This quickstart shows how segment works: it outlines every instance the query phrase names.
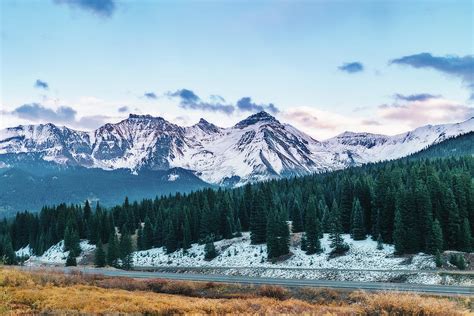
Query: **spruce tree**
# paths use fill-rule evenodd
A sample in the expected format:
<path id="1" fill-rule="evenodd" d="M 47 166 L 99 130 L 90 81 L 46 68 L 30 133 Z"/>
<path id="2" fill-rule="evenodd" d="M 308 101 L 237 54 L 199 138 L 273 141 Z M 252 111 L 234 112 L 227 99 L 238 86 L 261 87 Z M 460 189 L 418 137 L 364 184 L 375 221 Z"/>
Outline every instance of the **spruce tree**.
<path id="1" fill-rule="evenodd" d="M 393 239 L 396 253 L 401 254 L 405 253 L 407 247 L 406 246 L 406 230 L 404 222 L 403 221 L 401 208 L 398 204 L 395 211 L 394 230 L 393 235 Z"/>
<path id="2" fill-rule="evenodd" d="M 94 265 L 97 267 L 104 267 L 106 263 L 106 255 L 103 249 L 103 246 L 101 241 L 99 239 L 99 242 L 97 243 L 95 252 L 94 257 Z"/>
<path id="3" fill-rule="evenodd" d="M 205 254 L 205 260 L 207 260 L 209 261 L 213 259 L 217 256 L 217 252 L 214 243 L 210 237 L 208 237 L 204 248 Z"/>
<path id="4" fill-rule="evenodd" d="M 165 238 L 165 245 L 166 251 L 167 253 L 171 253 L 177 250 L 177 238 L 173 223 L 172 221 L 168 219 L 165 225 L 166 225 Z"/>
<path id="5" fill-rule="evenodd" d="M 460 250 L 465 252 L 469 252 L 472 250 L 471 245 L 471 235 L 470 226 L 468 221 L 467 218 L 464 218 L 460 229 L 459 248 Z"/>
<path id="6" fill-rule="evenodd" d="M 308 205 L 306 209 L 305 230 L 306 246 L 306 253 L 310 255 L 317 253 L 322 251 L 319 238 L 320 234 L 320 229 L 321 225 L 317 216 L 317 212 L 315 198 L 311 197 L 309 200 Z"/>
<path id="7" fill-rule="evenodd" d="M 293 204 L 291 213 L 292 225 L 292 230 L 294 233 L 298 233 L 303 231 L 304 230 L 302 217 L 302 213 L 300 205 L 297 201 Z"/>
<path id="8" fill-rule="evenodd" d="M 429 231 L 426 248 L 429 254 L 435 254 L 442 251 L 443 247 L 443 238 L 442 229 L 438 220 L 436 218 L 432 223 L 432 225 Z"/>
<path id="9" fill-rule="evenodd" d="M 67 257 L 66 260 L 65 266 L 67 267 L 70 266 L 77 266 L 77 263 L 76 258 L 72 252 L 70 252 Z"/>
<path id="10" fill-rule="evenodd" d="M 109 241 L 107 251 L 107 263 L 108 265 L 116 267 L 117 265 L 117 261 L 120 257 L 120 253 L 118 241 L 116 234 L 113 231 L 110 237 L 109 236 Z"/>
<path id="11" fill-rule="evenodd" d="M 128 231 L 124 231 L 121 236 L 120 241 L 119 250 L 120 248 L 120 254 L 121 264 L 122 268 L 126 270 L 130 270 L 132 267 L 133 262 L 132 253 L 133 250 L 131 237 Z"/>
<path id="12" fill-rule="evenodd" d="M 334 199 L 333 201 L 330 213 L 329 224 L 329 233 L 330 231 L 329 239 L 331 242 L 330 246 L 333 248 L 332 253 L 335 254 L 341 254 L 345 252 L 349 249 L 349 246 L 345 243 L 343 238 L 341 234 L 343 229 L 341 224 L 339 215 L 339 211 L 337 203 Z"/>
<path id="13" fill-rule="evenodd" d="M 148 218 L 150 217 L 146 217 L 145 220 L 143 230 L 143 249 L 149 249 L 153 247 L 154 245 L 154 241 L 153 243 L 154 237 L 154 230 L 150 219 Z"/>
<path id="14" fill-rule="evenodd" d="M 354 201 L 352 209 L 352 218 L 351 233 L 351 237 L 355 240 L 362 240 L 366 239 L 365 226 L 363 218 L 363 212 L 362 208 L 358 199 L 356 198 Z"/>
<path id="15" fill-rule="evenodd" d="M 263 199 L 263 194 L 264 196 L 263 190 L 259 190 L 254 200 L 254 204 L 251 211 L 250 223 L 251 241 L 252 244 L 258 244 L 266 242 L 266 233 L 267 219 L 266 212 Z"/>

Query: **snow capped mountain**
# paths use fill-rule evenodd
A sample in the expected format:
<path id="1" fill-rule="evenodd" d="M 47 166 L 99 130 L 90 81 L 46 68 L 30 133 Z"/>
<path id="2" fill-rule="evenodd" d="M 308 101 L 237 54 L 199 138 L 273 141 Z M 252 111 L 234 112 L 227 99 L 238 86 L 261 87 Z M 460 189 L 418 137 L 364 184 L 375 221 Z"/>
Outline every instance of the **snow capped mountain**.
<path id="1" fill-rule="evenodd" d="M 116 124 L 106 124 L 91 132 L 83 132 L 50 124 L 30 125 L 8 128 L 0 131 L 0 161 L 4 167 L 13 161 L 10 157 L 30 154 L 37 158 L 67 166 L 80 166 L 113 169 L 126 168 L 137 174 L 142 170 L 165 170 L 176 167 L 192 170 L 201 179 L 210 183 L 228 185 L 240 185 L 244 183 L 269 179 L 338 169 L 369 162 L 399 158 L 413 153 L 451 137 L 467 133 L 474 130 L 474 118 L 461 123 L 421 127 L 409 132 L 393 136 L 346 132 L 335 137 L 321 142 L 314 139 L 290 125 L 281 123 L 274 117 L 265 112 L 259 112 L 239 122 L 235 126 L 228 128 L 221 128 L 203 119 L 193 126 L 183 127 L 171 123 L 160 117 L 130 114 L 128 118 Z"/>

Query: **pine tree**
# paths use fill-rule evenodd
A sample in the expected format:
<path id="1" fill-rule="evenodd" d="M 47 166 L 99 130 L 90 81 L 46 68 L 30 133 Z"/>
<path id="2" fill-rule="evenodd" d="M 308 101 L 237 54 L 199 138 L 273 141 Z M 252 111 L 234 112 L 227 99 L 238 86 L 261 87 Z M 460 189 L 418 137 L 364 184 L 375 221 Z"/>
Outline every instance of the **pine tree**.
<path id="1" fill-rule="evenodd" d="M 95 254 L 94 259 L 94 265 L 97 267 L 104 267 L 106 263 L 106 255 L 103 249 L 103 246 L 101 241 L 99 239 L 99 241 L 96 246 Z"/>
<path id="2" fill-rule="evenodd" d="M 429 231 L 429 236 L 427 240 L 427 244 L 426 248 L 429 254 L 435 254 L 443 250 L 443 238 L 442 229 L 438 220 L 436 218 L 432 223 L 432 225 Z"/>
<path id="3" fill-rule="evenodd" d="M 330 246 L 333 248 L 332 253 L 335 254 L 342 254 L 348 250 L 349 246 L 345 243 L 343 238 L 341 234 L 343 229 L 340 222 L 339 211 L 337 204 L 335 200 L 333 201 L 330 214 L 329 223 L 329 233 L 330 231 L 329 239 L 331 242 Z"/>
<path id="4" fill-rule="evenodd" d="M 118 241 L 116 234 L 113 232 L 109 238 L 108 248 L 107 253 L 107 263 L 108 265 L 116 267 L 117 265 L 117 260 L 118 260 L 120 256 L 120 252 L 119 248 Z"/>
<path id="5" fill-rule="evenodd" d="M 354 201 L 352 209 L 352 218 L 351 233 L 351 237 L 355 240 L 362 240 L 366 239 L 365 227 L 363 217 L 363 212 L 362 208 L 358 199 L 356 198 Z"/>
<path id="6" fill-rule="evenodd" d="M 397 205 L 395 212 L 395 219 L 394 226 L 393 239 L 396 253 L 401 254 L 405 253 L 406 247 L 406 234 L 405 225 L 402 218 L 402 213 L 401 209 L 399 205 Z"/>
<path id="7" fill-rule="evenodd" d="M 76 258 L 72 252 L 70 252 L 67 257 L 66 260 L 66 264 L 65 262 L 66 267 L 71 266 L 77 266 L 77 263 Z"/>
<path id="8" fill-rule="evenodd" d="M 121 236 L 120 241 L 119 250 L 120 248 L 120 254 L 121 264 L 122 268 L 126 270 L 130 270 L 132 266 L 133 262 L 132 253 L 133 250 L 131 237 L 128 231 L 124 231 Z"/>
<path id="9" fill-rule="evenodd" d="M 181 229 L 182 231 L 183 236 L 182 237 L 182 248 L 185 250 L 189 249 L 191 246 L 191 234 L 189 222 L 189 221 L 186 215 L 184 219 L 184 222 Z"/>
<path id="10" fill-rule="evenodd" d="M 301 208 L 298 202 L 294 202 L 292 208 L 291 214 L 292 224 L 292 230 L 294 233 L 298 233 L 303 231 L 304 230 L 302 216 Z"/>
<path id="11" fill-rule="evenodd" d="M 267 219 L 263 198 L 263 194 L 264 196 L 263 190 L 259 190 L 257 196 L 255 196 L 254 203 L 251 214 L 250 221 L 251 243 L 256 244 L 264 243 L 266 240 L 266 233 Z"/>
<path id="12" fill-rule="evenodd" d="M 315 198 L 311 197 L 309 200 L 308 205 L 306 209 L 305 230 L 306 244 L 306 252 L 308 255 L 317 253 L 322 251 L 319 238 L 320 234 L 320 229 L 321 225 L 317 216 L 317 212 Z"/>
<path id="13" fill-rule="evenodd" d="M 379 250 L 383 250 L 383 243 L 381 234 L 379 234 L 377 240 L 377 245 L 376 249 Z"/>
<path id="14" fill-rule="evenodd" d="M 204 248 L 205 254 L 205 260 L 207 260 L 209 261 L 213 259 L 217 256 L 217 252 L 214 243 L 211 238 L 208 237 Z"/>
<path id="15" fill-rule="evenodd" d="M 443 266 L 443 262 L 441 254 L 439 250 L 437 250 L 435 258 L 435 262 L 436 266 L 437 267 L 439 268 Z"/>
<path id="16" fill-rule="evenodd" d="M 461 226 L 460 232 L 459 245 L 459 249 L 462 251 L 466 252 L 470 252 L 472 248 L 471 247 L 471 235 L 470 226 L 468 221 L 466 217 L 464 219 Z"/>
<path id="17" fill-rule="evenodd" d="M 168 219 L 166 224 L 165 239 L 165 243 L 166 251 L 167 253 L 171 253 L 177 250 L 177 238 L 175 230 L 172 221 Z"/>
<path id="18" fill-rule="evenodd" d="M 148 216 L 147 218 L 146 216 L 143 229 L 143 244 L 142 242 L 143 249 L 149 249 L 153 247 L 154 245 L 153 238 L 154 240 L 154 230 L 151 221 Z"/>
<path id="19" fill-rule="evenodd" d="M 73 254 L 72 255 L 76 257 L 80 255 L 81 251 L 80 245 L 80 241 L 79 236 L 76 230 L 74 229 L 72 224 L 66 228 L 64 235 L 64 241 L 63 250 L 65 251 L 69 251 Z"/>

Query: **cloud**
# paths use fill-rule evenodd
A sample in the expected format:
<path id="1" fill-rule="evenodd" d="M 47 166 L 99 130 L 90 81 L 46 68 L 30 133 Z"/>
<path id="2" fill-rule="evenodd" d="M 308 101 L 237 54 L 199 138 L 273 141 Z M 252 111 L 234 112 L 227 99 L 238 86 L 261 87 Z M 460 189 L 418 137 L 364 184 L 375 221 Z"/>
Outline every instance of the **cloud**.
<path id="1" fill-rule="evenodd" d="M 186 89 L 181 89 L 169 94 L 169 96 L 176 97 L 178 97 L 182 99 L 182 101 L 187 102 L 198 102 L 201 100 L 200 99 L 193 91 Z"/>
<path id="2" fill-rule="evenodd" d="M 362 63 L 358 62 L 352 62 L 348 63 L 345 63 L 337 68 L 341 71 L 343 71 L 351 74 L 361 72 L 364 70 L 364 67 Z"/>
<path id="3" fill-rule="evenodd" d="M 283 117 L 288 120 L 294 123 L 300 127 L 312 130 L 319 130 L 334 131 L 341 127 L 341 124 L 346 118 L 337 114 L 325 111 L 318 110 L 313 108 L 303 107 L 299 108 L 295 108 L 287 112 L 283 113 Z"/>
<path id="4" fill-rule="evenodd" d="M 382 126 L 383 124 L 378 121 L 375 120 L 365 119 L 361 121 L 361 124 L 371 126 Z"/>
<path id="5" fill-rule="evenodd" d="M 85 116 L 78 118 L 77 115 L 77 111 L 68 106 L 61 106 L 56 109 L 49 108 L 39 103 L 33 103 L 29 104 L 25 104 L 18 107 L 12 111 L 6 111 L 2 114 L 8 115 L 12 115 L 25 120 L 34 122 L 45 123 L 65 124 L 69 127 L 91 129 L 99 127 L 109 121 L 111 117 L 103 115 L 97 115 Z"/>
<path id="6" fill-rule="evenodd" d="M 175 97 L 180 99 L 180 107 L 187 109 L 200 110 L 214 112 L 221 112 L 227 114 L 232 114 L 236 108 L 230 104 L 226 104 L 220 101 L 215 101 L 208 102 L 204 101 L 197 95 L 191 90 L 187 89 L 181 89 L 174 92 L 167 92 L 166 95 L 173 98 Z"/>
<path id="7" fill-rule="evenodd" d="M 454 101 L 441 98 L 430 98 L 425 100 L 419 100 L 411 101 L 402 104 L 396 103 L 390 105 L 386 104 L 380 105 L 378 108 L 378 116 L 387 120 L 401 122 L 413 128 L 428 124 L 432 124 L 463 121 L 473 116 L 474 116 L 474 108 Z"/>
<path id="8" fill-rule="evenodd" d="M 53 0 L 57 4 L 64 4 L 68 5 L 72 8 L 76 8 L 84 10 L 94 14 L 101 17 L 107 18 L 112 16 L 116 9 L 116 4 L 115 0 Z"/>
<path id="9" fill-rule="evenodd" d="M 118 108 L 118 112 L 122 113 L 127 112 L 129 112 L 129 107 L 127 106 L 122 106 Z"/>
<path id="10" fill-rule="evenodd" d="M 48 83 L 39 79 L 37 79 L 34 85 L 35 88 L 38 88 L 48 90 L 49 86 Z"/>
<path id="11" fill-rule="evenodd" d="M 463 82 L 471 91 L 470 99 L 474 100 L 474 55 L 467 55 L 463 57 L 453 55 L 443 56 L 434 56 L 426 52 L 418 54 L 405 56 L 400 58 L 391 60 L 389 64 L 407 65 L 416 68 L 430 68 L 449 75 L 460 78 Z"/>
<path id="12" fill-rule="evenodd" d="M 65 123 L 71 122 L 75 120 L 77 112 L 73 108 L 66 106 L 62 106 L 55 110 L 47 108 L 40 104 L 36 103 L 29 104 L 25 104 L 13 110 L 11 113 L 21 118 L 36 121 L 58 122 Z"/>
<path id="13" fill-rule="evenodd" d="M 438 95 L 434 95 L 426 93 L 422 93 L 420 94 L 404 95 L 400 94 L 396 94 L 395 93 L 394 98 L 398 100 L 409 101 L 425 101 L 431 99 L 439 98 L 442 96 Z"/>
<path id="14" fill-rule="evenodd" d="M 145 92 L 144 95 L 145 98 L 150 99 L 157 99 L 157 95 L 153 92 Z"/>
<path id="15" fill-rule="evenodd" d="M 250 97 L 244 97 L 239 100 L 238 100 L 236 105 L 239 110 L 241 111 L 258 112 L 262 111 L 266 111 L 270 112 L 274 114 L 279 112 L 279 110 L 275 105 L 271 103 L 267 104 L 257 104 L 253 102 L 252 101 Z"/>

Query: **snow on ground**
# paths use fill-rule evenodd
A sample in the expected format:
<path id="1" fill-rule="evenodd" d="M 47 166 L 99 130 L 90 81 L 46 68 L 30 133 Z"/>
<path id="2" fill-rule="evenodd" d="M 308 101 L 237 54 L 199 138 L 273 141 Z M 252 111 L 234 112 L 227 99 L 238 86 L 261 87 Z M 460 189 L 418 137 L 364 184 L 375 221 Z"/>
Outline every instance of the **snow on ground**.
<path id="1" fill-rule="evenodd" d="M 29 245 L 26 246 L 22 248 L 21 248 L 15 252 L 16 256 L 19 257 L 28 257 L 32 255 L 32 250 Z"/>
<path id="2" fill-rule="evenodd" d="M 266 260 L 266 245 L 250 245 L 250 233 L 244 233 L 242 237 L 214 242 L 219 255 L 211 261 L 204 260 L 204 245 L 193 244 L 191 248 L 186 253 L 181 250 L 167 255 L 163 248 L 155 248 L 134 253 L 134 265 L 138 267 L 170 267 L 174 266 L 189 267 L 257 267 L 315 269 L 360 269 L 383 270 L 407 270 L 430 269 L 435 268 L 432 257 L 421 254 L 415 255 L 412 260 L 393 256 L 394 249 L 393 245 L 384 245 L 383 250 L 376 250 L 377 242 L 369 238 L 361 241 L 353 241 L 349 235 L 343 235 L 344 239 L 349 245 L 350 249 L 345 255 L 330 259 L 329 254 L 331 250 L 330 246 L 329 235 L 325 234 L 321 241 L 321 245 L 324 250 L 321 254 L 308 255 L 297 246 L 291 246 L 290 250 L 293 254 L 289 259 L 273 264 Z"/>
<path id="3" fill-rule="evenodd" d="M 69 251 L 63 251 L 64 241 L 62 240 L 51 247 L 47 250 L 40 256 L 31 256 L 26 262 L 27 265 L 31 265 L 39 263 L 50 264 L 65 264 L 67 256 L 69 255 Z M 90 245 L 87 240 L 80 241 L 80 246 L 82 251 L 80 256 L 77 257 L 77 261 L 80 261 L 85 254 L 93 251 L 97 247 L 94 245 Z"/>

